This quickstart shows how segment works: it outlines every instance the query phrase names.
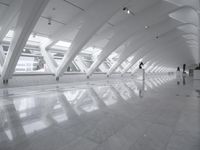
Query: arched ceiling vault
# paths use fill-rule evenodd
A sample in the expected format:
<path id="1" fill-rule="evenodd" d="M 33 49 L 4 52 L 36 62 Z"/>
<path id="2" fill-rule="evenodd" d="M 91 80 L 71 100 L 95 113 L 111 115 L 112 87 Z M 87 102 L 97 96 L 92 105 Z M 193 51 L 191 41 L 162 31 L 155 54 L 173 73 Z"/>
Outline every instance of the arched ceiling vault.
<path id="1" fill-rule="evenodd" d="M 23 49 L 28 42 L 29 36 L 33 34 L 47 38 L 47 41 L 40 41 L 37 47 L 40 51 L 50 71 L 57 77 L 61 77 L 64 73 L 71 62 L 84 50 L 91 47 L 98 47 L 101 51 L 97 58 L 86 70 L 86 75 L 89 76 L 107 59 L 111 56 L 113 52 L 117 53 L 119 57 L 108 70 L 106 74 L 110 75 L 124 62 L 131 56 L 134 56 L 130 63 L 121 73 L 125 73 L 130 68 L 139 60 L 143 57 L 145 62 L 149 62 L 154 63 L 154 61 L 161 66 L 173 68 L 184 63 L 200 63 L 199 40 L 199 0 L 109 0 L 11 0 L 4 5 L 0 4 L 0 16 L 2 21 L 0 23 L 0 41 L 1 45 L 0 50 L 0 61 L 1 75 L 3 79 L 7 79 L 12 78 L 16 66 Z M 59 41 L 62 41 L 70 43 L 66 50 L 62 51 L 64 55 L 59 65 L 52 56 L 52 47 L 56 45 Z M 7 34 L 11 30 L 15 32 L 9 46 L 8 53 L 5 54 L 2 47 L 3 41 Z M 91 51 L 90 55 L 95 55 Z"/>

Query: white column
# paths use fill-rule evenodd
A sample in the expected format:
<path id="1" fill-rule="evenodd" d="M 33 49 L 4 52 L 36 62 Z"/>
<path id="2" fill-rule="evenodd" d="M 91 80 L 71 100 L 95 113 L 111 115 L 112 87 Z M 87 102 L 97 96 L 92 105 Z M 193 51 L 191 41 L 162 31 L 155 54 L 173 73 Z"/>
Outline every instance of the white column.
<path id="1" fill-rule="evenodd" d="M 2 42 L 4 37 L 5 37 L 9 30 L 11 26 L 11 24 L 15 17 L 17 17 L 17 15 L 19 12 L 20 6 L 21 8 L 22 0 L 14 0 L 8 7 L 3 14 L 0 19 L 1 20 L 0 23 L 1 30 L 0 31 L 0 45 Z M 0 47 L 0 64 L 2 67 L 5 59 L 5 55 L 1 44 Z"/>
<path id="2" fill-rule="evenodd" d="M 55 60 L 54 59 L 47 50 L 46 47 L 52 42 L 50 41 L 46 43 L 45 43 L 40 46 L 40 50 L 43 57 L 46 63 L 46 64 L 52 73 L 55 74 L 56 72 L 57 66 L 58 66 Z"/>
<path id="3" fill-rule="evenodd" d="M 142 55 L 144 55 L 144 52 L 147 50 L 141 50 L 139 49 L 134 56 L 134 57 L 131 61 L 124 69 L 121 74 L 123 75 L 125 73 L 141 58 Z"/>
<path id="4" fill-rule="evenodd" d="M 131 19 L 129 17 L 129 20 L 115 30 L 115 34 L 105 47 L 101 54 L 100 54 L 98 58 L 92 65 L 87 73 L 87 76 L 90 76 L 99 65 L 115 50 L 119 47 L 130 38 L 133 34 L 139 30 L 141 31 L 141 26 L 145 25 L 151 23 L 149 24 L 156 22 L 161 19 L 162 20 L 164 14 L 168 13 L 178 7 L 171 4 L 163 2 L 164 3 L 159 3 L 153 7 L 142 12 L 135 16 L 135 18 Z M 155 17 L 152 19 L 151 15 Z M 163 10 L 162 11 L 162 12 L 159 11 Z M 167 7 L 165 6 L 168 5 Z M 143 18 L 145 19 L 140 19 Z M 132 27 L 134 26 L 135 28 Z"/>
<path id="5" fill-rule="evenodd" d="M 5 56 L 2 45 L 0 45 L 0 66 L 3 66 L 5 58 Z"/>
<path id="6" fill-rule="evenodd" d="M 49 0 L 24 0 L 22 5 L 21 9 L 17 22 L 15 30 L 15 34 L 12 41 L 11 45 L 10 45 L 8 53 L 3 66 L 2 75 L 2 79 L 6 80 L 11 78 L 13 73 L 15 70 L 16 65 L 23 49 L 31 33 L 41 14 L 45 8 Z"/>
<path id="7" fill-rule="evenodd" d="M 16 18 L 19 13 L 23 0 L 15 0 L 11 2 L 11 3 L 5 11 L 0 19 L 1 20 L 0 23 L 1 30 L 0 31 L 0 43 L 1 43 L 3 39 L 6 35 L 11 27 L 11 25 L 12 21 Z"/>
<path id="8" fill-rule="evenodd" d="M 137 50 L 147 43 L 154 41 L 155 37 L 154 33 L 157 32 L 161 35 L 166 33 L 170 31 L 180 24 L 179 22 L 174 22 L 171 20 L 164 20 L 151 27 L 152 28 L 148 30 L 150 31 L 144 31 L 143 34 L 140 35 L 139 38 L 133 38 L 133 40 L 126 49 L 120 56 L 116 63 L 112 66 L 107 74 L 109 75 L 124 61 L 135 51 Z"/>
<path id="9" fill-rule="evenodd" d="M 69 50 L 65 55 L 61 64 L 58 68 L 56 76 L 58 77 L 63 74 L 66 68 L 69 64 L 82 49 L 93 36 L 111 17 L 115 14 L 120 7 L 128 1 L 129 0 L 120 1 L 122 0 L 97 0 L 99 1 L 95 1 L 94 5 L 93 5 L 85 12 L 84 21 L 84 22 L 76 36 L 72 43 L 72 44 Z"/>

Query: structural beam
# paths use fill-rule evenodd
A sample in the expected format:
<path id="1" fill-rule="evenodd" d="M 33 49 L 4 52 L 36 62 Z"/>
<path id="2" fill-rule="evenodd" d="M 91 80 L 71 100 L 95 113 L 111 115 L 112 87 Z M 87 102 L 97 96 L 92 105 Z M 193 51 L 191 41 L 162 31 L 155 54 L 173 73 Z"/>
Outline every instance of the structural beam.
<path id="1" fill-rule="evenodd" d="M 2 78 L 3 80 L 7 80 L 11 78 L 13 73 L 15 70 L 16 65 L 23 49 L 31 33 L 41 14 L 45 8 L 49 1 L 50 0 L 24 0 L 22 5 L 21 9 L 17 22 L 15 30 L 15 34 L 12 41 L 8 51 L 8 53 L 3 66 L 2 74 Z"/>
<path id="2" fill-rule="evenodd" d="M 141 37 L 141 34 L 137 39 L 132 41 L 131 43 L 126 49 L 120 56 L 116 63 L 111 67 L 107 74 L 107 75 L 111 75 L 112 72 L 117 69 L 118 66 L 130 56 L 133 52 L 137 50 L 150 40 L 151 41 L 155 40 L 156 39 L 156 35 L 153 34 L 155 33 L 164 34 L 164 33 L 169 31 L 173 28 L 177 26 L 179 24 L 178 22 L 174 22 L 170 20 L 166 20 L 159 23 L 152 27 L 149 31 L 146 32 L 144 31 Z"/>
<path id="3" fill-rule="evenodd" d="M 133 56 L 134 54 L 134 57 L 131 61 L 124 69 L 121 73 L 122 75 L 126 73 L 139 59 L 141 55 L 145 53 L 146 50 L 140 50 L 136 51 L 136 55 L 134 52 Z"/>
<path id="4" fill-rule="evenodd" d="M 170 31 L 163 34 L 164 35 L 159 35 L 163 38 L 159 38 L 157 41 L 151 42 L 151 41 L 144 44 L 143 47 L 139 48 L 141 49 L 144 49 L 149 50 L 142 54 L 139 54 L 139 56 L 134 58 L 133 62 L 131 62 L 127 69 L 125 71 L 129 71 L 127 70 L 130 69 L 135 63 L 139 61 L 139 59 L 143 57 L 148 54 L 149 56 L 149 54 L 152 50 L 155 51 L 160 52 L 157 50 L 159 50 L 158 46 L 159 47 L 163 49 L 163 47 L 161 46 L 167 45 L 171 45 L 168 43 L 172 43 L 170 42 L 176 41 L 177 37 L 179 37 L 183 34 L 185 33 L 183 32 L 177 32 L 177 31 L 173 29 L 171 30 Z M 125 73 L 124 71 L 122 72 Z"/>
<path id="5" fill-rule="evenodd" d="M 76 36 L 72 43 L 72 44 L 69 50 L 65 55 L 61 64 L 58 68 L 56 76 L 58 77 L 62 75 L 65 72 L 66 68 L 69 64 L 82 49 L 89 41 L 93 36 L 109 19 L 118 11 L 120 7 L 128 2 L 128 0 L 120 1 L 122 0 L 102 0 L 100 1 L 95 1 L 94 5 L 87 10 L 87 12 L 85 12 L 84 21 L 84 22 Z"/>
<path id="6" fill-rule="evenodd" d="M 5 58 L 5 56 L 2 45 L 0 45 L 0 66 L 3 66 Z"/>
<path id="7" fill-rule="evenodd" d="M 132 42 L 127 48 L 120 56 L 116 63 L 112 66 L 107 74 L 110 75 L 111 75 L 112 72 L 117 69 L 118 66 L 124 61 L 134 52 L 138 50 L 140 50 L 141 47 L 147 43 L 151 43 L 149 42 L 155 41 L 156 37 L 157 36 L 153 33 L 159 33 L 160 35 L 161 36 L 168 32 L 177 27 L 180 23 L 172 21 L 173 20 L 168 20 L 159 23 L 151 28 L 149 31 L 145 32 L 144 33 L 141 37 L 142 38 L 136 39 L 138 40 L 133 40 Z"/>
<path id="8" fill-rule="evenodd" d="M 3 14 L 0 19 L 1 20 L 0 23 L 0 29 L 1 27 L 0 34 L 0 44 L 2 43 L 2 42 L 4 38 L 8 32 L 11 26 L 11 24 L 12 22 L 19 12 L 19 10 L 22 4 L 22 0 L 14 0 L 8 7 Z M 4 61 L 5 59 L 5 55 L 3 50 L 2 45 L 0 45 L 0 65 L 3 66 Z"/>
<path id="9" fill-rule="evenodd" d="M 90 76 L 96 69 L 112 52 L 118 48 L 131 37 L 133 36 L 133 34 L 141 32 L 141 26 L 145 26 L 147 24 L 153 24 L 158 21 L 158 20 L 163 18 L 163 15 L 165 15 L 176 8 L 177 8 L 177 6 L 167 3 L 159 3 L 153 7 L 142 12 L 135 16 L 134 19 L 130 19 L 126 22 L 117 28 L 113 37 L 106 46 L 102 52 L 99 56 L 97 60 L 94 62 L 90 68 L 87 73 L 87 76 Z M 155 17 L 152 19 L 151 15 Z M 165 6 L 168 5 L 168 7 Z M 145 19 L 140 19 L 143 18 Z M 134 25 L 134 29 L 133 27 Z"/>
<path id="10" fill-rule="evenodd" d="M 0 23 L 1 30 L 0 31 L 0 43 L 1 43 L 4 37 L 5 37 L 9 30 L 11 26 L 12 21 L 13 21 L 18 14 L 22 4 L 23 0 L 15 0 L 11 2 L 11 3 L 5 11 L 0 19 L 1 20 Z"/>
<path id="11" fill-rule="evenodd" d="M 47 44 L 48 46 L 50 42 L 51 44 L 51 41 L 40 45 L 40 50 L 43 57 L 48 67 L 51 72 L 51 73 L 55 74 L 56 72 L 57 66 L 58 66 L 56 62 L 52 57 L 48 51 L 46 50 Z"/>

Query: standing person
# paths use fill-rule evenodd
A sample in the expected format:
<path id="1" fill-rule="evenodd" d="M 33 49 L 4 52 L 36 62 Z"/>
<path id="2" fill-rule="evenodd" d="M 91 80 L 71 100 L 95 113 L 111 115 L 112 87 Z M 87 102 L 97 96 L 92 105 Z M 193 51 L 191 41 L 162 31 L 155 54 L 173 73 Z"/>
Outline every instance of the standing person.
<path id="1" fill-rule="evenodd" d="M 139 65 L 139 69 L 143 69 L 144 63 L 142 61 Z"/>
<path id="2" fill-rule="evenodd" d="M 186 68 L 186 64 L 183 64 L 183 73 L 187 73 L 185 72 Z"/>
<path id="3" fill-rule="evenodd" d="M 180 83 L 181 77 L 180 67 L 177 67 L 176 77 L 177 81 L 177 85 L 181 84 Z"/>

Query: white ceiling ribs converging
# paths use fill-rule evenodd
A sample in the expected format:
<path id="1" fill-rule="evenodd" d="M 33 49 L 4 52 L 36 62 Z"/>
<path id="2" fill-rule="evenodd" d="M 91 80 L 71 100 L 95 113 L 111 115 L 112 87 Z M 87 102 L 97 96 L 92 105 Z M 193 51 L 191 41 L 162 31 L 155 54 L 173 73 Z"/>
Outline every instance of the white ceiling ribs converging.
<path id="1" fill-rule="evenodd" d="M 130 61 L 120 72 L 124 74 L 128 71 L 134 72 L 134 67 L 141 59 L 146 65 L 147 72 L 156 71 L 162 71 L 168 68 L 175 68 L 183 64 L 197 64 L 200 62 L 199 33 L 199 13 L 200 7 L 199 0 L 7 0 L 9 1 L 0 0 L 0 53 L 0 67 L 2 79 L 7 80 L 12 78 L 15 68 L 25 46 L 30 46 L 28 41 L 31 34 L 33 38 L 36 35 L 44 37 L 44 41 L 37 41 L 39 44 L 35 47 L 39 51 L 50 71 L 57 78 L 61 77 L 66 71 L 69 65 L 74 61 L 80 61 L 79 65 L 88 77 L 92 75 L 98 68 L 105 68 L 105 73 L 109 76 L 121 67 L 124 62 Z M 84 65 L 84 60 L 78 55 L 83 51 L 89 48 L 101 49 L 98 54 L 90 51 L 90 55 L 96 55 L 90 66 Z M 9 48 L 6 52 L 3 48 L 4 39 L 11 30 L 14 32 L 12 39 L 9 44 Z M 60 42 L 68 42 L 68 47 L 58 50 L 51 48 Z M 118 55 L 117 59 L 109 66 L 105 62 L 114 53 Z M 54 53 L 61 55 L 59 63 L 55 61 Z"/>

